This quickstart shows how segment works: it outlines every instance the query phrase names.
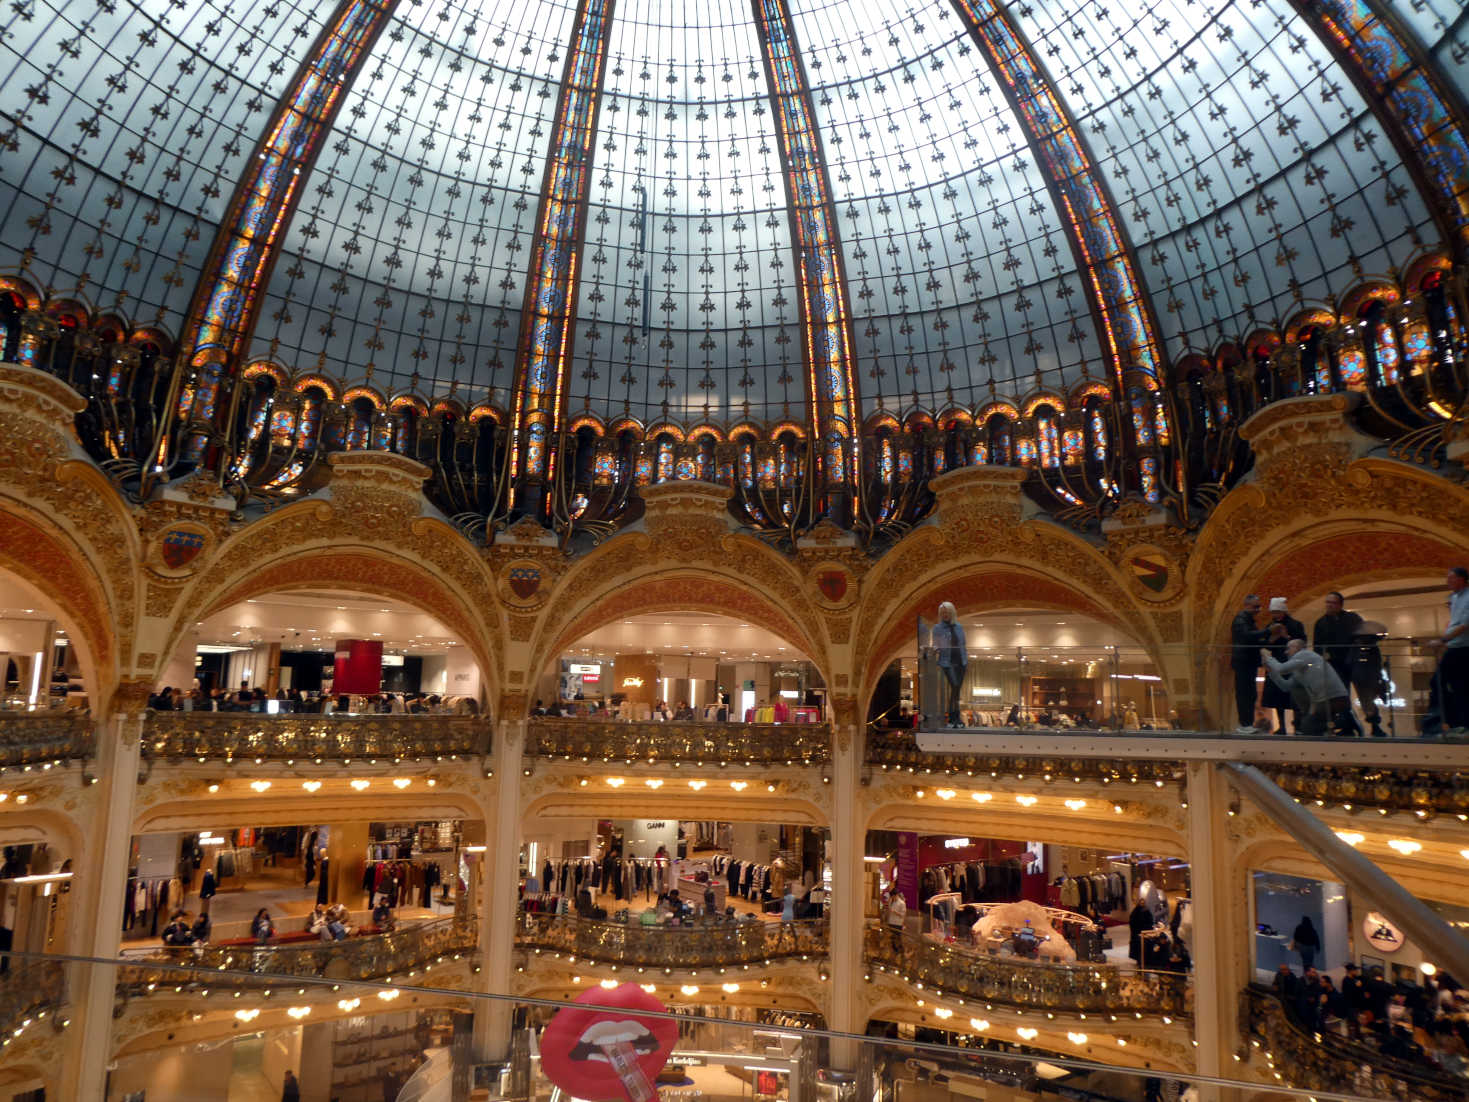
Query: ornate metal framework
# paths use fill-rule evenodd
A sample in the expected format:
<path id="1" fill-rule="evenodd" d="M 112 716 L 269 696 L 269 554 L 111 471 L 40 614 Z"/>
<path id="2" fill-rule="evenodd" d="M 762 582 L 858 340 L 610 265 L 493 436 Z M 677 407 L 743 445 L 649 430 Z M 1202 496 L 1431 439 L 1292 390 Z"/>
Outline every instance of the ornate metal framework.
<path id="1" fill-rule="evenodd" d="M 159 432 L 150 465 L 141 473 L 143 494 L 158 473 L 170 469 L 175 462 L 197 460 L 206 443 L 222 443 L 218 429 L 230 426 L 245 389 L 238 384 L 228 389 L 228 410 L 221 420 L 220 391 L 226 379 L 239 371 L 258 313 L 261 294 L 278 254 L 279 237 L 298 202 L 302 184 L 310 174 L 323 139 L 333 125 L 343 97 L 396 6 L 397 0 L 343 0 L 281 99 L 238 187 L 218 232 L 179 343 L 183 359 L 177 366 L 163 413 L 165 426 L 178 420 L 178 433 Z M 219 463 L 222 480 L 235 464 Z"/>
<path id="2" fill-rule="evenodd" d="M 797 264 L 812 443 L 827 493 L 841 497 L 860 489 L 861 462 L 858 447 L 859 398 L 854 369 L 855 356 L 850 304 L 824 156 L 788 4 L 783 0 L 752 0 L 780 142 Z"/>
<path id="3" fill-rule="evenodd" d="M 657 761 L 734 764 L 810 764 L 824 762 L 830 759 L 831 732 L 828 725 L 787 725 L 621 722 L 537 717 L 530 720 L 528 732 L 529 752 L 540 757 L 588 761 Z"/>
<path id="4" fill-rule="evenodd" d="M 94 737 L 95 720 L 89 712 L 73 709 L 55 709 L 41 712 L 18 712 L 0 711 L 0 768 L 91 757 L 95 752 Z"/>
<path id="5" fill-rule="evenodd" d="M 767 964 L 776 959 L 825 957 L 828 951 L 828 933 L 826 920 L 805 920 L 788 923 L 732 921 L 674 927 L 633 924 L 542 913 L 523 915 L 516 931 L 516 947 L 534 952 L 568 953 L 578 959 L 620 965 L 678 969 L 747 964 Z"/>
<path id="6" fill-rule="evenodd" d="M 563 432 L 566 377 L 573 338 L 576 276 L 583 239 L 598 116 L 615 0 L 582 0 L 577 9 L 551 139 L 551 147 L 538 212 L 519 338 L 511 426 L 514 435 L 506 473 L 522 497 L 518 504 L 528 512 L 540 512 L 544 503 L 539 493 L 555 474 L 557 435 Z"/>
<path id="7" fill-rule="evenodd" d="M 144 757 L 271 761 L 416 760 L 456 755 L 474 756 L 491 753 L 491 722 L 487 719 L 469 716 L 411 716 L 399 715 L 363 716 L 149 711 L 146 715 L 142 743 Z"/>
<path id="8" fill-rule="evenodd" d="M 995 0 L 951 0 L 978 45 L 982 48 L 1009 102 L 1025 126 L 1030 147 L 1044 170 L 1056 205 L 1065 214 L 1066 229 L 1108 352 L 1119 392 L 1130 386 L 1129 370 L 1138 369 L 1144 389 L 1156 389 L 1166 377 L 1155 320 L 1143 291 L 1135 257 L 1121 230 L 1116 207 L 1072 118 L 1062 103 L 1045 68 L 1014 22 Z"/>
<path id="9" fill-rule="evenodd" d="M 1363 94 L 1413 176 L 1434 217 L 1445 243 L 1460 260 L 1469 252 L 1469 136 L 1465 136 L 1469 117 L 1453 86 L 1443 81 L 1415 38 L 1376 0 L 1292 0 L 1292 5 L 1314 29 Z"/>

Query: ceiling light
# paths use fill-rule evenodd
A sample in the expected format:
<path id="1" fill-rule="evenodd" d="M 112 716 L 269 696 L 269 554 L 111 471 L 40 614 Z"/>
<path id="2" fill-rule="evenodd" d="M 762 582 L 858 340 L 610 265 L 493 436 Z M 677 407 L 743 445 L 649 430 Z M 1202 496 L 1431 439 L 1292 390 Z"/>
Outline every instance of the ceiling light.
<path id="1" fill-rule="evenodd" d="M 625 783 L 624 779 L 620 777 L 606 777 L 606 782 L 610 787 L 619 788 Z"/>
<path id="2" fill-rule="evenodd" d="M 272 782 L 265 780 L 257 780 L 250 783 L 250 788 L 258 793 L 263 793 L 271 787 Z"/>
<path id="3" fill-rule="evenodd" d="M 1416 841 L 1400 839 L 1392 839 L 1387 843 L 1390 848 L 1405 856 L 1410 856 L 1422 849 L 1422 844 Z"/>
<path id="4" fill-rule="evenodd" d="M 681 993 L 686 996 L 691 996 L 699 994 L 699 987 L 695 985 L 686 985 L 681 985 L 680 989 Z"/>
<path id="5" fill-rule="evenodd" d="M 371 782 L 365 779 L 358 778 L 351 781 L 350 786 L 356 791 L 361 791 L 365 790 L 369 787 Z"/>
<path id="6" fill-rule="evenodd" d="M 1088 1040 L 1088 1036 L 1084 1033 L 1072 1032 L 1068 1032 L 1067 1037 L 1073 1044 L 1080 1045 L 1086 1044 Z"/>
<path id="7" fill-rule="evenodd" d="M 377 992 L 377 997 L 383 1001 L 392 1001 L 399 997 L 401 992 L 396 989 L 389 989 Z"/>
<path id="8" fill-rule="evenodd" d="M 401 790 L 407 788 L 411 783 L 411 779 L 399 777 L 393 780 L 394 787 Z"/>
<path id="9" fill-rule="evenodd" d="M 218 783 L 211 783 L 206 790 L 211 793 L 217 793 L 220 787 Z M 0 796 L 0 800 L 4 800 L 5 796 Z M 1469 852 L 1466 852 L 1466 857 L 1469 857 Z"/>
<path id="10" fill-rule="evenodd" d="M 731 781 L 731 788 L 738 792 L 743 792 L 748 785 L 748 782 L 744 781 Z"/>
<path id="11" fill-rule="evenodd" d="M 258 1008 L 239 1010 L 235 1012 L 235 1018 L 243 1022 L 250 1022 L 259 1015 L 260 1011 Z"/>
<path id="12" fill-rule="evenodd" d="M 311 1008 L 302 1006 L 288 1008 L 287 1013 L 290 1017 L 296 1020 L 300 1020 L 308 1016 L 311 1012 Z"/>
<path id="13" fill-rule="evenodd" d="M 935 1016 L 945 1020 L 951 1017 L 953 1013 L 951 1009 L 940 1007 L 935 1007 L 934 1012 Z"/>
<path id="14" fill-rule="evenodd" d="M 609 990 L 614 989 L 619 986 L 619 982 L 612 979 L 602 979 L 599 985 L 601 988 Z"/>
<path id="15" fill-rule="evenodd" d="M 302 787 L 307 791 L 313 793 L 319 790 L 322 786 L 322 782 L 318 780 L 309 780 L 302 783 Z"/>
<path id="16" fill-rule="evenodd" d="M 740 985 L 737 983 L 725 983 L 721 985 L 724 992 L 734 994 L 740 990 Z"/>
<path id="17" fill-rule="evenodd" d="M 982 1032 L 990 1029 L 990 1024 L 987 1020 L 972 1018 L 969 1023 L 974 1030 Z"/>
<path id="18" fill-rule="evenodd" d="M 656 991 L 656 985 L 652 984 L 644 984 L 639 986 L 645 993 L 652 994 Z"/>
<path id="19" fill-rule="evenodd" d="M 1024 1040 L 1032 1040 L 1039 1034 L 1037 1029 L 1026 1027 L 1019 1027 L 1016 1031 L 1017 1035 Z"/>
<path id="20" fill-rule="evenodd" d="M 987 803 L 993 799 L 992 793 L 984 792 L 981 793 L 972 793 L 971 798 L 978 803 Z"/>
<path id="21" fill-rule="evenodd" d="M 1087 805 L 1087 801 L 1083 799 L 1067 799 L 1064 804 L 1071 810 L 1078 811 L 1084 809 Z"/>
<path id="22" fill-rule="evenodd" d="M 689 783 L 689 787 L 697 791 L 701 790 L 706 787 L 708 782 L 703 780 L 692 780 L 687 783 Z"/>
<path id="23" fill-rule="evenodd" d="M 339 1000 L 337 1005 L 339 1009 L 345 1012 L 350 1012 L 356 1009 L 360 1004 L 360 998 L 352 998 L 350 999 Z"/>
<path id="24" fill-rule="evenodd" d="M 1038 798 L 1032 795 L 1016 795 L 1016 802 L 1026 807 L 1032 806 L 1036 803 Z"/>
<path id="25" fill-rule="evenodd" d="M 1334 832 L 1339 839 L 1346 844 L 1353 847 L 1357 846 L 1365 840 L 1365 835 L 1359 832 L 1337 830 Z"/>
<path id="26" fill-rule="evenodd" d="M 645 785 L 651 789 L 655 790 L 663 786 L 663 780 L 654 778 L 644 780 Z"/>
<path id="27" fill-rule="evenodd" d="M 947 801 L 953 799 L 957 793 L 952 789 L 937 789 L 934 794 L 942 800 Z"/>

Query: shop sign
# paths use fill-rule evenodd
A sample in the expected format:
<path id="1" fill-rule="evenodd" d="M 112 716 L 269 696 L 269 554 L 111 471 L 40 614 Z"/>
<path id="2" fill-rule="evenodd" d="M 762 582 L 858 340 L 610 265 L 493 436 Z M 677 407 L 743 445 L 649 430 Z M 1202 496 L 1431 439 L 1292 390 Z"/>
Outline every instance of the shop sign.
<path id="1" fill-rule="evenodd" d="M 667 1013 L 666 1006 L 631 982 L 612 989 L 594 988 L 581 994 L 572 1005 L 559 1010 L 545 1029 L 540 1042 L 542 1070 L 552 1082 L 573 1097 L 594 1102 L 656 1102 L 655 1078 L 667 1063 L 678 1038 L 678 1026 L 672 1019 L 649 1017 L 646 1012 Z"/>
<path id="2" fill-rule="evenodd" d="M 630 677 L 623 678 L 622 685 L 623 688 L 641 688 L 644 684 L 644 680 L 640 677 Z"/>
<path id="3" fill-rule="evenodd" d="M 1390 954 L 1399 950 L 1405 945 L 1405 937 L 1398 927 L 1379 912 L 1373 911 L 1367 914 L 1363 924 L 1364 937 L 1371 946 L 1380 952 Z"/>
<path id="4" fill-rule="evenodd" d="M 945 839 L 944 843 L 944 847 L 948 849 L 963 849 L 971 846 L 971 839 L 965 837 L 963 838 L 953 838 Z"/>
<path id="5" fill-rule="evenodd" d="M 600 664 L 570 663 L 568 672 L 573 675 L 600 675 Z"/>

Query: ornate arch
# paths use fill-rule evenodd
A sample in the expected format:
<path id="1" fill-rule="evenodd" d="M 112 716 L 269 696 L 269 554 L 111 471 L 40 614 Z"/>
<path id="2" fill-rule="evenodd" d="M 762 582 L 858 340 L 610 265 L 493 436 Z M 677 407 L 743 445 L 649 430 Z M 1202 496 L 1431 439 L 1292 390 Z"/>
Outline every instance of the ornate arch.
<path id="1" fill-rule="evenodd" d="M 554 599 L 542 628 L 540 644 L 534 649 L 528 676 L 534 678 L 550 660 L 588 632 L 632 614 L 680 611 L 693 611 L 732 616 L 760 625 L 788 642 L 822 670 L 823 676 L 831 676 L 826 652 L 817 635 L 807 631 L 761 588 L 743 579 L 713 576 L 706 570 L 684 566 L 664 567 L 642 576 L 622 580 L 610 579 L 585 601 L 557 616 L 563 606 Z"/>

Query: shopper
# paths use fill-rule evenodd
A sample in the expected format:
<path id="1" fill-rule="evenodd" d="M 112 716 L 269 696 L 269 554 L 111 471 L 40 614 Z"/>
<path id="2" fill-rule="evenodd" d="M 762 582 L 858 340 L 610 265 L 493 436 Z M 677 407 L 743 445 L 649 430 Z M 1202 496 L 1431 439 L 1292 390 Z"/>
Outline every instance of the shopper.
<path id="1" fill-rule="evenodd" d="M 906 902 L 902 892 L 895 888 L 890 891 L 886 920 L 889 928 L 893 950 L 901 955 L 903 951 L 903 937 L 905 928 L 907 908 Z"/>
<path id="2" fill-rule="evenodd" d="M 190 931 L 189 916 L 184 912 L 176 912 L 162 934 L 162 939 L 165 945 L 175 947 L 182 947 L 192 945 L 192 939 Z"/>
<path id="3" fill-rule="evenodd" d="M 301 1095 L 298 1081 L 292 1070 L 285 1070 L 284 1075 L 281 1102 L 300 1102 Z"/>
<path id="4" fill-rule="evenodd" d="M 1330 732 L 1332 717 L 1350 708 L 1346 686 L 1331 667 L 1302 640 L 1292 638 L 1287 645 L 1285 660 L 1279 660 L 1266 648 L 1259 653 L 1269 672 L 1268 686 L 1287 693 L 1297 718 L 1296 734 L 1311 737 L 1321 737 Z"/>
<path id="5" fill-rule="evenodd" d="M 967 646 L 962 626 L 958 621 L 956 609 L 952 603 L 946 601 L 940 604 L 938 612 L 939 621 L 931 631 L 931 646 L 936 653 L 937 663 L 946 683 L 946 724 L 952 728 L 960 727 L 959 698 L 967 666 Z"/>
<path id="6" fill-rule="evenodd" d="M 260 908 L 252 921 L 251 932 L 257 943 L 263 946 L 275 935 L 275 928 L 266 908 Z"/>
<path id="7" fill-rule="evenodd" d="M 1371 724 L 1373 738 L 1384 738 L 1376 697 L 1382 673 L 1382 653 L 1376 644 L 1376 635 L 1366 632 L 1362 617 L 1346 609 L 1346 599 L 1333 590 L 1327 594 L 1327 610 L 1310 631 L 1310 643 L 1314 651 L 1327 661 L 1344 685 L 1357 687 L 1357 701 L 1362 707 L 1362 713 Z M 1362 729 L 1348 707 L 1344 712 L 1338 732 L 1342 735 L 1360 735 Z"/>
<path id="8" fill-rule="evenodd" d="M 1292 935 L 1293 944 L 1302 961 L 1303 970 L 1312 969 L 1316 958 L 1321 948 L 1320 938 L 1309 916 L 1303 915 Z"/>
<path id="9" fill-rule="evenodd" d="M 1260 609 L 1260 598 L 1252 593 L 1245 597 L 1241 609 L 1231 624 L 1231 651 L 1230 662 L 1234 677 L 1234 688 L 1238 722 L 1237 734 L 1255 734 L 1256 679 L 1260 663 L 1259 650 L 1266 640 L 1266 634 L 1257 627 L 1257 616 Z"/>
<path id="10" fill-rule="evenodd" d="M 1278 662 L 1287 658 L 1286 649 L 1291 640 L 1298 639 L 1303 641 L 1307 638 L 1304 625 L 1289 615 L 1287 599 L 1283 597 L 1272 597 L 1269 606 L 1270 621 L 1266 626 L 1267 646 Z M 1286 734 L 1286 710 L 1294 708 L 1289 690 L 1267 678 L 1262 694 L 1262 705 L 1275 713 L 1277 734 Z M 1293 717 L 1297 725 L 1301 720 L 1298 714 Z"/>
<path id="11" fill-rule="evenodd" d="M 211 921 L 207 912 L 202 912 L 190 928 L 190 943 L 197 945 L 203 945 L 209 942 L 211 930 Z"/>
<path id="12" fill-rule="evenodd" d="M 1441 638 L 1432 644 L 1443 648 L 1437 670 L 1443 726 L 1450 731 L 1462 732 L 1469 724 L 1469 568 L 1457 566 L 1448 571 L 1445 581 L 1450 593 L 1448 624 Z"/>

